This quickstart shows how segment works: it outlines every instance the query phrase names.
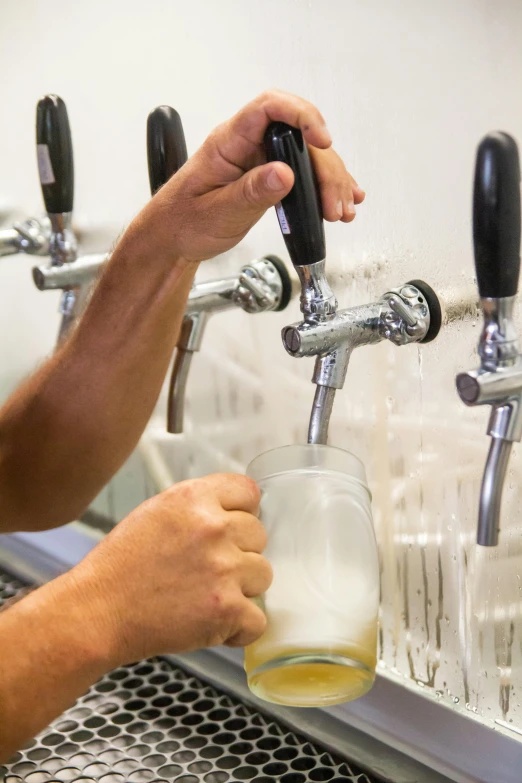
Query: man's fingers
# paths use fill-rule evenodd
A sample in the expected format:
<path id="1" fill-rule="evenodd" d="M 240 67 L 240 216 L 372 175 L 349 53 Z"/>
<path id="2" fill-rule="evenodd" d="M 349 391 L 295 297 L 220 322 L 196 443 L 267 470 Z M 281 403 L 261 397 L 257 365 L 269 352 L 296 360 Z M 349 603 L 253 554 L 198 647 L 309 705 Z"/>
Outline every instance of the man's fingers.
<path id="1" fill-rule="evenodd" d="M 323 215 L 324 219 L 330 222 L 334 222 L 342 219 L 345 210 L 346 196 L 343 188 L 337 183 L 328 183 L 320 186 L 322 207 Z"/>
<path id="2" fill-rule="evenodd" d="M 257 640 L 265 631 L 267 622 L 265 615 L 261 609 L 245 597 L 243 610 L 239 616 L 237 626 L 238 630 L 225 641 L 226 646 L 233 647 L 245 647 Z"/>
<path id="3" fill-rule="evenodd" d="M 233 511 L 227 513 L 227 525 L 231 537 L 236 546 L 244 552 L 248 552 L 262 554 L 266 547 L 267 543 L 267 534 L 265 529 L 257 517 L 252 514 L 241 511 Z"/>
<path id="4" fill-rule="evenodd" d="M 277 90 L 273 90 L 263 93 L 243 108 L 232 118 L 218 127 L 212 135 L 212 142 L 219 155 L 231 166 L 231 180 L 234 169 L 244 171 L 261 162 L 263 155 L 263 138 L 266 130 L 271 121 L 283 121 L 295 127 L 300 128 L 307 143 L 319 148 L 326 149 L 331 145 L 331 137 L 323 117 L 315 106 L 302 98 Z"/>
<path id="5" fill-rule="evenodd" d="M 364 193 L 347 170 L 341 158 L 333 149 L 321 150 L 310 146 L 309 150 L 318 183 L 320 188 L 323 212 L 324 218 L 331 222 L 338 221 L 349 222 L 355 218 L 355 203 L 361 203 L 364 198 Z"/>
<path id="6" fill-rule="evenodd" d="M 270 90 L 260 95 L 253 102 L 253 106 L 258 105 L 265 116 L 259 130 L 244 111 L 236 115 L 237 125 L 241 132 L 248 137 L 250 133 L 263 135 L 268 124 L 273 121 L 282 121 L 301 130 L 307 143 L 321 149 L 325 149 L 331 146 L 332 139 L 323 117 L 317 108 L 311 103 L 297 96 L 278 90 Z M 252 118 L 256 115 L 252 114 Z"/>
<path id="7" fill-rule="evenodd" d="M 272 162 L 255 168 L 245 174 L 228 188 L 234 191 L 232 198 L 242 209 L 249 208 L 254 218 L 259 219 L 265 211 L 276 204 L 289 193 L 294 183 L 294 175 L 290 167 L 280 162 Z M 231 200 L 231 194 L 227 193 L 227 199 Z"/>
<path id="8" fill-rule="evenodd" d="M 248 477 L 237 474 L 229 474 L 223 473 L 208 476 L 201 480 L 213 491 L 223 509 L 227 511 L 243 511 L 251 513 L 255 515 L 258 510 L 260 499 L 260 491 L 258 486 L 254 480 Z"/>
<path id="9" fill-rule="evenodd" d="M 249 552 L 242 555 L 240 565 L 240 584 L 243 594 L 248 598 L 254 598 L 259 596 L 266 592 L 272 583 L 273 577 L 273 572 L 270 563 L 261 555 Z"/>
<path id="10" fill-rule="evenodd" d="M 353 180 L 352 188 L 354 199 L 355 204 L 359 204 L 363 202 L 365 198 L 366 194 L 364 190 Z"/>

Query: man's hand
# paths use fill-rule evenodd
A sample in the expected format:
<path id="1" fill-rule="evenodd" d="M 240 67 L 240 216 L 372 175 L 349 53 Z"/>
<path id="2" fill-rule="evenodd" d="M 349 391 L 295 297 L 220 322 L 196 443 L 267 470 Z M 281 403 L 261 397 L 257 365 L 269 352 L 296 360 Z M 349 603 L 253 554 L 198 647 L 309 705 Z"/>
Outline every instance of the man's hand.
<path id="1" fill-rule="evenodd" d="M 238 243 L 269 208 L 278 203 L 292 188 L 294 179 L 292 169 L 282 162 L 266 163 L 263 142 L 264 134 L 271 121 L 283 121 L 301 130 L 309 148 L 320 189 L 325 220 L 350 222 L 355 216 L 355 205 L 363 201 L 365 194 L 348 172 L 339 156 L 331 148 L 332 141 L 323 117 L 313 105 L 301 98 L 278 91 L 267 91 L 213 131 L 202 146 L 182 168 L 155 196 L 136 221 L 152 238 L 152 244 L 169 248 L 173 255 L 196 263 L 226 251 Z"/>
<path id="2" fill-rule="evenodd" d="M 254 481 L 242 476 L 223 474 L 181 483 L 141 505 L 118 526 L 76 568 L 36 590 L 0 614 L 1 657 L 0 662 L 0 763 L 11 755 L 25 740 L 39 732 L 87 689 L 97 679 L 115 666 L 158 654 L 181 652 L 224 643 L 235 647 L 249 644 L 263 633 L 266 621 L 263 613 L 250 599 L 266 591 L 273 579 L 270 565 L 261 554 L 266 544 L 265 531 L 255 515 L 259 502 L 259 490 Z"/>
<path id="3" fill-rule="evenodd" d="M 137 508 L 78 566 L 65 578 L 71 580 L 71 590 L 94 601 L 101 637 L 109 642 L 109 652 L 112 662 L 120 664 L 156 654 L 180 652 L 221 644 L 244 646 L 258 638 L 265 629 L 265 615 L 249 598 L 259 596 L 270 586 L 272 575 L 270 564 L 261 556 L 267 542 L 263 526 L 255 516 L 259 502 L 259 490 L 254 481 L 242 476 L 219 474 L 196 480 L 182 482 Z"/>

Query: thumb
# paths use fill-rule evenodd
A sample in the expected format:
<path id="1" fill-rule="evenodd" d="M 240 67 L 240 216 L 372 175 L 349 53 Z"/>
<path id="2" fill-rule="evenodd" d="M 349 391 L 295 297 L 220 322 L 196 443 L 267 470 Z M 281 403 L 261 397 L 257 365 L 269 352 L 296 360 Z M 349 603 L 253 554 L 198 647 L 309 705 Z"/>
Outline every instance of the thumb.
<path id="1" fill-rule="evenodd" d="M 246 173 L 238 180 L 232 186 L 234 192 L 229 194 L 237 204 L 237 208 L 243 212 L 247 211 L 251 216 L 259 218 L 266 210 L 275 205 L 285 196 L 289 193 L 294 183 L 294 174 L 289 166 L 281 162 L 272 162 L 254 168 Z"/>

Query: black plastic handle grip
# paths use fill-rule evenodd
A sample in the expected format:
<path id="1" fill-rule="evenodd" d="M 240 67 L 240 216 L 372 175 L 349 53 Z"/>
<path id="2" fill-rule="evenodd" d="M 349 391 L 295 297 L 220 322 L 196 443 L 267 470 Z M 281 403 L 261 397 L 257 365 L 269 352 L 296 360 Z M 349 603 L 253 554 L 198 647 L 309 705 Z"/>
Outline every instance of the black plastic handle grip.
<path id="1" fill-rule="evenodd" d="M 311 265 L 326 258 L 326 250 L 321 201 L 307 147 L 300 130 L 281 122 L 272 122 L 265 133 L 265 148 L 268 161 L 281 161 L 289 165 L 294 172 L 295 180 L 293 188 L 276 208 L 281 229 L 293 266 Z"/>
<path id="2" fill-rule="evenodd" d="M 45 207 L 48 213 L 72 213 L 74 193 L 74 170 L 72 140 L 66 106 L 62 99 L 56 95 L 50 94 L 41 99 L 37 104 L 36 123 L 36 133 L 38 168 Z"/>
<path id="3" fill-rule="evenodd" d="M 517 145 L 513 138 L 504 132 L 495 132 L 486 136 L 479 145 L 476 160 L 473 203 L 473 233 L 476 273 L 480 296 L 484 298 L 510 297 L 517 293 L 520 265 L 521 214 L 519 155 Z"/>
<path id="4" fill-rule="evenodd" d="M 149 114 L 147 122 L 147 150 L 150 188 L 152 196 L 183 166 L 187 159 L 187 150 L 183 128 L 180 117 L 177 111 L 171 107 L 164 105 L 158 107 Z"/>

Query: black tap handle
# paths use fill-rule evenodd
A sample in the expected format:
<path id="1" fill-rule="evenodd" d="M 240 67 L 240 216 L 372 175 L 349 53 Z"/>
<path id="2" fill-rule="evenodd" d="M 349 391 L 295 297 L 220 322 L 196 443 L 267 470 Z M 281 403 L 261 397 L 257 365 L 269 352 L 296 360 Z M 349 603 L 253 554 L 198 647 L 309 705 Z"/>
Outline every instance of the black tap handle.
<path id="1" fill-rule="evenodd" d="M 276 208 L 281 229 L 292 263 L 296 266 L 310 265 L 325 259 L 326 251 L 321 201 L 307 147 L 300 130 L 281 122 L 272 122 L 265 133 L 265 148 L 268 161 L 281 161 L 289 165 L 294 173 L 295 181 L 291 191 Z"/>
<path id="2" fill-rule="evenodd" d="M 510 297 L 517 293 L 520 265 L 521 207 L 520 192 L 520 168 L 517 144 L 512 137 L 503 132 L 493 132 L 485 137 L 478 147 L 475 172 L 473 204 L 473 233 L 476 273 L 480 296 L 484 298 Z"/>
<path id="3" fill-rule="evenodd" d="M 168 106 L 159 106 L 149 114 L 147 122 L 147 150 L 150 188 L 152 196 L 183 166 L 187 159 L 187 151 L 183 127 L 178 112 Z"/>
<path id="4" fill-rule="evenodd" d="M 72 142 L 67 110 L 64 102 L 59 96 L 51 94 L 41 99 L 37 104 L 36 129 L 37 154 L 39 174 L 43 197 L 47 213 L 71 213 L 73 208 L 74 186 L 74 168 Z"/>

